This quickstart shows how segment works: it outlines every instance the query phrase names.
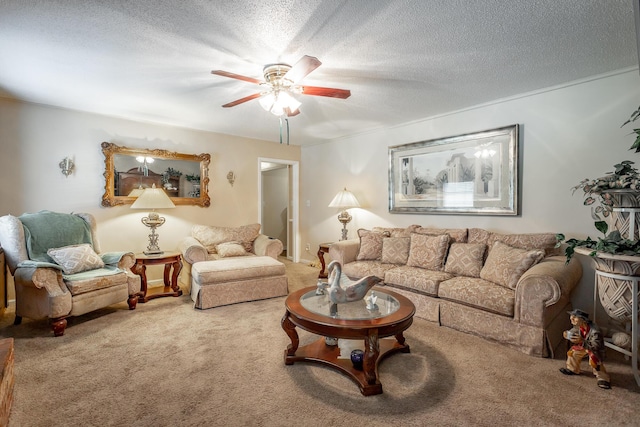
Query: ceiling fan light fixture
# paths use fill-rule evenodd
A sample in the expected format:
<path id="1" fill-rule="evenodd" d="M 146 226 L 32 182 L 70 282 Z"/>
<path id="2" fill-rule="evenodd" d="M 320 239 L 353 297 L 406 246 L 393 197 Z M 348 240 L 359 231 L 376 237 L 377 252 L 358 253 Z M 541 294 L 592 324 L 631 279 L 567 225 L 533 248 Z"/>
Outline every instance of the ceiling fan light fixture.
<path id="1" fill-rule="evenodd" d="M 288 93 L 285 91 L 278 91 L 276 92 L 270 92 L 259 98 L 259 102 L 263 109 L 270 112 L 276 116 L 280 116 L 284 115 L 288 112 L 293 113 L 301 106 L 301 103 Z"/>

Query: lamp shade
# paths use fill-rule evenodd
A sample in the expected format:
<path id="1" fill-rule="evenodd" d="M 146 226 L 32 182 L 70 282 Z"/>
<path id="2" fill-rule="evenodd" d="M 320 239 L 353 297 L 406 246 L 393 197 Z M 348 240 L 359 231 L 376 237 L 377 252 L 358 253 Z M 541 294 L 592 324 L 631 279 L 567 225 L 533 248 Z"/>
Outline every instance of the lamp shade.
<path id="1" fill-rule="evenodd" d="M 151 209 L 174 208 L 174 204 L 164 190 L 160 188 L 156 188 L 155 184 L 150 188 L 145 188 L 141 195 L 139 195 L 135 202 L 131 206 L 132 209 Z"/>
<path id="2" fill-rule="evenodd" d="M 328 207 L 346 209 L 357 207 L 360 207 L 360 205 L 354 194 L 349 191 L 345 188 L 344 190 L 338 192 L 328 206 Z"/>
<path id="3" fill-rule="evenodd" d="M 128 197 L 138 197 L 143 193 L 144 189 L 141 185 L 140 187 L 133 189 L 128 195 Z"/>

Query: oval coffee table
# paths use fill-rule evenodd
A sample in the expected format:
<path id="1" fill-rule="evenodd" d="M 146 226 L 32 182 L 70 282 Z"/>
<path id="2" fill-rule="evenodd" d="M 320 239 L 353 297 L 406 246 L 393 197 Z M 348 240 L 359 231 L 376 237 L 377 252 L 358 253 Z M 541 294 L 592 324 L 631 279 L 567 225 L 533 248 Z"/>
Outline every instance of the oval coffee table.
<path id="1" fill-rule="evenodd" d="M 415 307 L 409 299 L 386 289 L 375 287 L 370 292 L 375 292 L 377 299 L 376 307 L 369 311 L 364 300 L 340 304 L 332 306 L 326 294 L 316 295 L 316 287 L 308 287 L 290 294 L 285 301 L 286 311 L 280 324 L 292 341 L 284 353 L 285 364 L 290 365 L 297 361 L 315 362 L 334 368 L 347 375 L 359 385 L 362 394 L 366 396 L 382 393 L 382 385 L 378 378 L 378 365 L 386 356 L 399 352 L 408 353 L 410 349 L 402 333 L 412 324 Z M 341 355 L 337 339 L 364 340 L 364 354 L 362 370 L 354 367 L 349 354 Z M 322 337 L 310 344 L 300 347 L 296 326 Z M 380 339 L 393 336 L 394 338 Z"/>

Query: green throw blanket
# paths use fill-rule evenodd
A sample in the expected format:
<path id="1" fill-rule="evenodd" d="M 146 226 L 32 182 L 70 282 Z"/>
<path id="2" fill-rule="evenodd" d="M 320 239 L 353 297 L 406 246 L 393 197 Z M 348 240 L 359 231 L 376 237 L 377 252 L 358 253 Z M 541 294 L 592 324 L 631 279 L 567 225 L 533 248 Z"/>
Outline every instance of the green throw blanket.
<path id="1" fill-rule="evenodd" d="M 47 255 L 47 250 L 51 248 L 56 248 L 85 243 L 93 244 L 91 234 L 91 230 L 89 224 L 77 215 L 60 213 L 48 211 L 41 211 L 36 213 L 25 213 L 19 217 L 24 229 L 28 255 L 30 260 L 43 262 L 54 263 L 53 259 Z"/>

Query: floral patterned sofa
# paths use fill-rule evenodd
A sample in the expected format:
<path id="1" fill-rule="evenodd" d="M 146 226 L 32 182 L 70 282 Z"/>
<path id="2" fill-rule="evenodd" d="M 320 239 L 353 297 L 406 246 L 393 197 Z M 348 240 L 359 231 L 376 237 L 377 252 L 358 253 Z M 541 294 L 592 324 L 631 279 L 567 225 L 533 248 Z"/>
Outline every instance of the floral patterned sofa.
<path id="1" fill-rule="evenodd" d="M 562 341 L 562 331 L 568 327 L 567 311 L 571 309 L 570 295 L 582 276 L 582 266 L 573 258 L 569 264 L 556 247 L 556 235 L 552 233 L 518 234 L 500 234 L 477 228 L 463 229 L 440 229 L 415 225 L 405 228 L 388 228 L 376 227 L 371 230 L 358 229 L 359 239 L 340 241 L 329 248 L 329 257 L 342 263 L 342 272 L 353 280 L 372 274 L 384 279 L 384 284 L 412 300 L 416 306 L 416 316 L 464 332 L 473 334 L 507 345 L 527 354 L 543 357 L 553 357 L 553 352 Z"/>

